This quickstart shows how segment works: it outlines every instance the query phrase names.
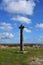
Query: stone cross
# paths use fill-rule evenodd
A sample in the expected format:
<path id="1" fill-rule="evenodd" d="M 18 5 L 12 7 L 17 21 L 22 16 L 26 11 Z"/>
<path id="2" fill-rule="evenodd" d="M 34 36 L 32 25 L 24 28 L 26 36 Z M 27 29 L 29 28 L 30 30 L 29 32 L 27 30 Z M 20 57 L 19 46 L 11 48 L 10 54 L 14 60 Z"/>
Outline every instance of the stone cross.
<path id="1" fill-rule="evenodd" d="M 20 30 L 20 51 L 23 51 L 24 50 L 23 45 L 24 47 L 23 40 L 23 32 L 24 26 L 22 25 L 21 24 L 19 28 Z"/>

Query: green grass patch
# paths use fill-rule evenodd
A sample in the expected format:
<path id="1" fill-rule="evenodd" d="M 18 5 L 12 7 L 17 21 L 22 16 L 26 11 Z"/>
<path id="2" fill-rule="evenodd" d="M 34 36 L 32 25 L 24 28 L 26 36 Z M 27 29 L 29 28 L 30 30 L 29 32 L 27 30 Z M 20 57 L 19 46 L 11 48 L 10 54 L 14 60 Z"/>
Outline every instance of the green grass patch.
<path id="1" fill-rule="evenodd" d="M 27 49 L 25 46 L 25 50 L 29 50 L 28 51 L 28 53 L 20 54 L 22 53 L 17 53 L 15 52 L 19 50 L 19 48 L 15 47 L 17 48 L 0 48 L 0 65 L 29 65 L 30 59 L 31 57 L 38 56 L 36 57 L 42 56 L 43 58 L 43 50 L 41 49 L 33 48 L 29 48 Z"/>

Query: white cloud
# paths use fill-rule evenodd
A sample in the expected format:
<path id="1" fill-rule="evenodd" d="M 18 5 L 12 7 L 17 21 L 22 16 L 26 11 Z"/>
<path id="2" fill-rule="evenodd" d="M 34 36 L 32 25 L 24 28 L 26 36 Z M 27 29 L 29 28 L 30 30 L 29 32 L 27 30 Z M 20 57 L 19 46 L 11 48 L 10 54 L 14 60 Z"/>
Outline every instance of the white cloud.
<path id="1" fill-rule="evenodd" d="M 37 36 L 39 37 L 29 38 L 25 39 L 24 42 L 26 43 L 30 43 L 39 44 L 43 44 L 43 36 Z"/>
<path id="2" fill-rule="evenodd" d="M 4 26 L 10 25 L 12 24 L 4 22 L 2 23 L 0 24 L 2 25 L 6 25 Z"/>
<path id="3" fill-rule="evenodd" d="M 36 24 L 36 27 L 42 29 L 43 29 L 43 23 L 39 23 L 41 24 Z"/>
<path id="4" fill-rule="evenodd" d="M 6 39 L 13 38 L 15 36 L 11 33 L 5 32 L 4 33 L 0 33 L 0 38 L 2 39 Z"/>
<path id="5" fill-rule="evenodd" d="M 9 31 L 13 29 L 12 25 L 10 23 L 2 22 L 4 23 L 0 23 L 1 27 L 0 25 L 0 29 L 4 30 L 8 30 Z"/>
<path id="6" fill-rule="evenodd" d="M 41 39 L 43 39 L 43 36 L 40 36 Z"/>
<path id="7" fill-rule="evenodd" d="M 30 29 L 24 28 L 24 31 L 30 33 L 32 32 Z"/>
<path id="8" fill-rule="evenodd" d="M 42 43 L 43 43 L 43 36 L 40 36 L 37 38 L 37 42 Z"/>
<path id="9" fill-rule="evenodd" d="M 2 5 L 1 7 L 3 7 L 1 8 L 11 13 L 19 13 L 23 14 L 32 15 L 33 14 L 34 8 L 36 5 L 35 1 L 33 0 L 27 0 L 29 1 L 23 0 L 3 0 Z"/>
<path id="10" fill-rule="evenodd" d="M 31 23 L 31 19 L 29 19 L 26 17 L 20 16 L 15 17 L 11 18 L 11 20 L 15 20 L 21 22 L 29 24 Z"/>

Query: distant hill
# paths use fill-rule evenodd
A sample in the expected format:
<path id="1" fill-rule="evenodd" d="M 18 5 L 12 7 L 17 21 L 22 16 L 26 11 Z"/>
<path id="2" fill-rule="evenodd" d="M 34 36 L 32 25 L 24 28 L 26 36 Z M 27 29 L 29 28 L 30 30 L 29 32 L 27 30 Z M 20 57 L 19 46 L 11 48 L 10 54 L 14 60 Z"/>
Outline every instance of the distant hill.
<path id="1" fill-rule="evenodd" d="M 15 44 L 1 44 L 0 42 L 0 46 L 10 46 L 10 47 L 15 46 L 19 46 L 21 45 L 17 43 Z M 24 46 L 33 46 L 34 45 L 43 46 L 43 44 L 35 44 L 31 43 L 33 44 L 25 43 L 24 42 Z"/>

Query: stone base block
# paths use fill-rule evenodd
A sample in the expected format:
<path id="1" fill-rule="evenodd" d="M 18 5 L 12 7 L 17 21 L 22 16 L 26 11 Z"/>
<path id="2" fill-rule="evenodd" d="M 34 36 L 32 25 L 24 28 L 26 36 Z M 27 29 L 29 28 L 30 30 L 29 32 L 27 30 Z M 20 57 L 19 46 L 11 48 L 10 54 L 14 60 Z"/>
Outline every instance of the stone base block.
<path id="1" fill-rule="evenodd" d="M 23 54 L 24 53 L 28 53 L 30 51 L 16 51 L 16 53 L 22 53 Z"/>

